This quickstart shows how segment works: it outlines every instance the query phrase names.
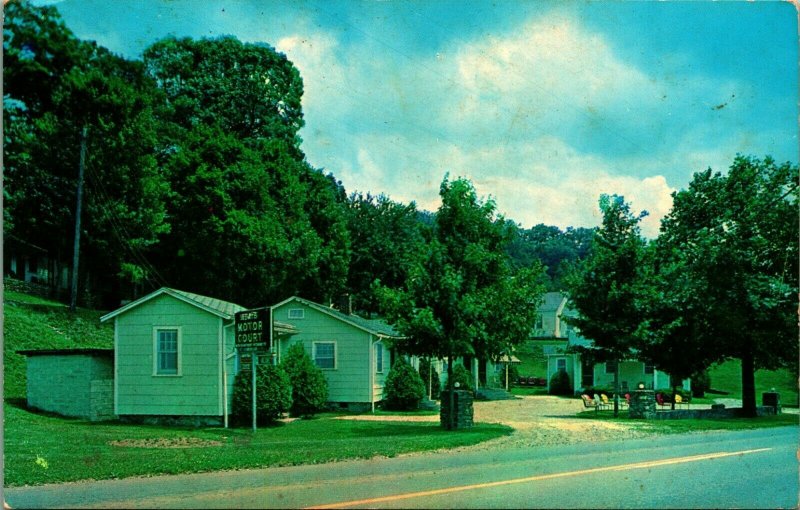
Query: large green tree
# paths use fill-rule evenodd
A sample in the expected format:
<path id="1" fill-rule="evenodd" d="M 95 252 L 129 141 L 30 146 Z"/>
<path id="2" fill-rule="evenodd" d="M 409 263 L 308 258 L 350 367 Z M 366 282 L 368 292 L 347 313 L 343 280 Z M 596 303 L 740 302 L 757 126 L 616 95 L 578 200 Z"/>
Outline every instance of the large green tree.
<path id="1" fill-rule="evenodd" d="M 45 248 L 55 265 L 50 274 L 60 273 L 59 263 L 72 258 L 72 237 L 82 134 L 86 129 L 86 164 L 81 246 L 81 282 L 89 280 L 92 293 L 114 294 L 121 273 L 141 273 L 150 267 L 142 252 L 167 228 L 163 202 L 166 186 L 158 170 L 155 157 L 156 136 L 153 109 L 160 100 L 159 93 L 139 62 L 125 60 L 92 43 L 78 40 L 62 22 L 56 10 L 50 7 L 36 7 L 27 2 L 12 2 L 5 6 L 4 47 L 4 147 L 8 218 L 11 222 L 10 235 Z"/>
<path id="2" fill-rule="evenodd" d="M 152 45 L 143 52 L 146 69 L 167 99 L 158 113 L 161 138 L 159 159 L 175 195 L 166 203 L 173 227 L 170 233 L 163 236 L 156 252 L 157 259 L 170 277 L 170 284 L 257 307 L 295 294 L 321 301 L 330 300 L 345 289 L 349 258 L 349 242 L 345 216 L 345 195 L 338 181 L 309 165 L 300 149 L 298 131 L 303 124 L 301 107 L 302 81 L 296 68 L 282 55 L 266 44 L 245 44 L 231 37 L 198 40 L 167 38 Z"/>
<path id="3" fill-rule="evenodd" d="M 757 368 L 771 369 L 797 364 L 798 248 L 798 167 L 789 163 L 777 164 L 769 156 L 762 160 L 753 157 L 737 156 L 726 175 L 709 170 L 695 174 L 689 188 L 674 194 L 673 210 L 663 219 L 659 243 L 668 272 L 678 275 L 685 284 L 677 284 L 691 305 L 683 311 L 681 319 L 704 350 L 703 357 L 736 358 L 741 359 L 743 408 L 746 414 L 754 416 L 756 411 L 754 373 Z"/>
<path id="4" fill-rule="evenodd" d="M 603 194 L 598 203 L 603 216 L 602 225 L 595 235 L 592 243 L 591 254 L 579 270 L 574 273 L 568 281 L 570 306 L 577 311 L 577 315 L 568 320 L 580 330 L 581 335 L 593 341 L 593 347 L 584 354 L 597 361 L 609 361 L 615 363 L 614 381 L 616 397 L 614 404 L 614 415 L 618 414 L 619 400 L 619 362 L 633 356 L 637 343 L 637 332 L 641 319 L 640 294 L 646 272 L 645 253 L 645 241 L 640 234 L 639 222 L 646 213 L 634 214 L 622 196 Z"/>
<path id="5" fill-rule="evenodd" d="M 563 231 L 557 227 L 539 224 L 527 229 L 515 228 L 512 240 L 508 247 L 508 253 L 516 267 L 528 267 L 538 261 L 545 266 L 547 278 L 546 282 L 548 290 L 558 291 L 563 289 L 566 276 L 579 262 L 588 256 L 595 229 L 579 227 L 579 228 L 568 227 Z"/>
<path id="6" fill-rule="evenodd" d="M 541 275 L 541 266 L 513 273 L 505 251 L 510 235 L 507 223 L 497 214 L 494 200 L 480 201 L 471 182 L 465 179 L 449 180 L 446 176 L 440 187 L 441 206 L 435 215 L 434 232 L 424 257 L 410 270 L 407 280 L 401 288 L 377 287 L 382 308 L 390 320 L 405 337 L 393 343 L 400 352 L 422 356 L 448 359 L 448 381 L 452 381 L 453 362 L 456 357 L 469 355 L 485 358 L 495 358 L 510 353 L 513 346 L 527 339 L 543 289 L 538 282 Z"/>
<path id="7" fill-rule="evenodd" d="M 425 251 L 425 231 L 429 230 L 421 223 L 415 203 L 403 204 L 391 200 L 384 195 L 374 196 L 370 194 L 354 193 L 349 196 L 347 203 L 347 222 L 351 246 L 351 255 L 348 276 L 347 288 L 353 299 L 354 309 L 369 314 L 379 311 L 378 303 L 371 286 L 377 278 L 383 285 L 393 288 L 399 288 L 407 280 L 409 270 Z"/>

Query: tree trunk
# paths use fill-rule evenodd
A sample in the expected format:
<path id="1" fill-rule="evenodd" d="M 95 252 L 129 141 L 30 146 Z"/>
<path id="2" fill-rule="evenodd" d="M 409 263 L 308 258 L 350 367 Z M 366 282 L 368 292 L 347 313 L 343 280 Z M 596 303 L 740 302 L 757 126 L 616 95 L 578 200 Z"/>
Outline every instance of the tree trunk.
<path id="1" fill-rule="evenodd" d="M 619 394 L 620 390 L 619 371 L 619 367 L 620 363 L 617 358 L 614 374 L 614 417 L 617 417 L 619 413 Z"/>
<path id="2" fill-rule="evenodd" d="M 453 357 L 448 355 L 448 389 L 449 409 L 448 430 L 454 430 L 456 422 L 455 421 L 455 412 L 454 408 L 455 402 L 454 396 L 453 373 Z"/>
<path id="3" fill-rule="evenodd" d="M 754 373 L 755 372 L 754 359 L 752 352 L 746 352 L 741 359 L 742 383 L 742 404 L 744 417 L 756 417 L 756 399 Z"/>
<path id="4" fill-rule="evenodd" d="M 672 395 L 671 410 L 675 410 L 675 404 L 676 390 L 676 386 L 674 383 L 674 381 L 671 381 L 672 385 Z M 671 378 L 673 377 L 671 376 L 670 376 Z"/>

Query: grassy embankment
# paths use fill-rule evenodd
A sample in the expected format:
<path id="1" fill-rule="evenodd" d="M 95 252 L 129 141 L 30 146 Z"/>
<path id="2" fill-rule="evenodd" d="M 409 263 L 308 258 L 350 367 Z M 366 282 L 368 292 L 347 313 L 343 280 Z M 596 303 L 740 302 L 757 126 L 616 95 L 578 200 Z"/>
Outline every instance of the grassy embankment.
<path id="1" fill-rule="evenodd" d="M 73 317 L 62 304 L 14 292 L 6 292 L 4 331 L 5 383 L 4 426 L 5 484 L 9 486 L 173 473 L 183 473 L 325 462 L 337 460 L 378 456 L 395 456 L 403 453 L 469 445 L 512 433 L 512 428 L 495 424 L 480 424 L 472 429 L 453 433 L 442 430 L 437 423 L 393 422 L 370 422 L 335 419 L 337 415 L 325 414 L 313 420 L 298 420 L 253 432 L 248 428 L 190 428 L 130 425 L 113 422 L 93 423 L 27 411 L 24 402 L 26 389 L 25 357 L 15 353 L 20 349 L 42 349 L 92 347 L 109 348 L 113 343 L 113 326 L 98 323 L 103 312 L 79 309 Z"/>

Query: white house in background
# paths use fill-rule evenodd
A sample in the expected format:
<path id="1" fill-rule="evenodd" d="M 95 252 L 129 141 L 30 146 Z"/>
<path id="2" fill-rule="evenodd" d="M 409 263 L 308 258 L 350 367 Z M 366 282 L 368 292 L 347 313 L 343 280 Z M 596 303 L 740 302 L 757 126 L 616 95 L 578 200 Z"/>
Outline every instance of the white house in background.
<path id="1" fill-rule="evenodd" d="M 567 352 L 568 348 L 572 346 L 591 347 L 592 341 L 582 337 L 577 330 L 564 321 L 564 317 L 576 316 L 577 312 L 569 308 L 566 296 L 559 292 L 549 292 L 544 296 L 544 300 L 539 309 L 540 318 L 534 328 L 534 342 L 541 342 L 547 361 L 547 379 L 548 391 L 551 377 L 559 370 L 566 371 L 569 376 L 574 392 L 578 393 L 588 386 L 598 386 L 609 387 L 613 386 L 615 366 L 613 362 L 591 364 L 582 360 L 580 354 Z M 619 368 L 621 388 L 623 392 L 637 388 L 641 382 L 648 389 L 671 389 L 670 375 L 636 359 L 621 360 Z M 681 380 L 682 387 L 687 391 L 691 389 L 691 379 Z"/>

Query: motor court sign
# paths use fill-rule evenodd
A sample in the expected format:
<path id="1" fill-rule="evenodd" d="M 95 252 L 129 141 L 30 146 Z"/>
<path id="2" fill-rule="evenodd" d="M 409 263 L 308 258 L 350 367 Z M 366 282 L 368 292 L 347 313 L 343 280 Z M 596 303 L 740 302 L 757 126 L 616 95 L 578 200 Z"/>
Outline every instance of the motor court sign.
<path id="1" fill-rule="evenodd" d="M 267 308 L 261 308 L 250 310 L 242 311 L 235 314 L 235 342 L 237 349 L 241 352 L 260 352 L 269 350 L 271 346 L 270 341 L 271 309 Z"/>

